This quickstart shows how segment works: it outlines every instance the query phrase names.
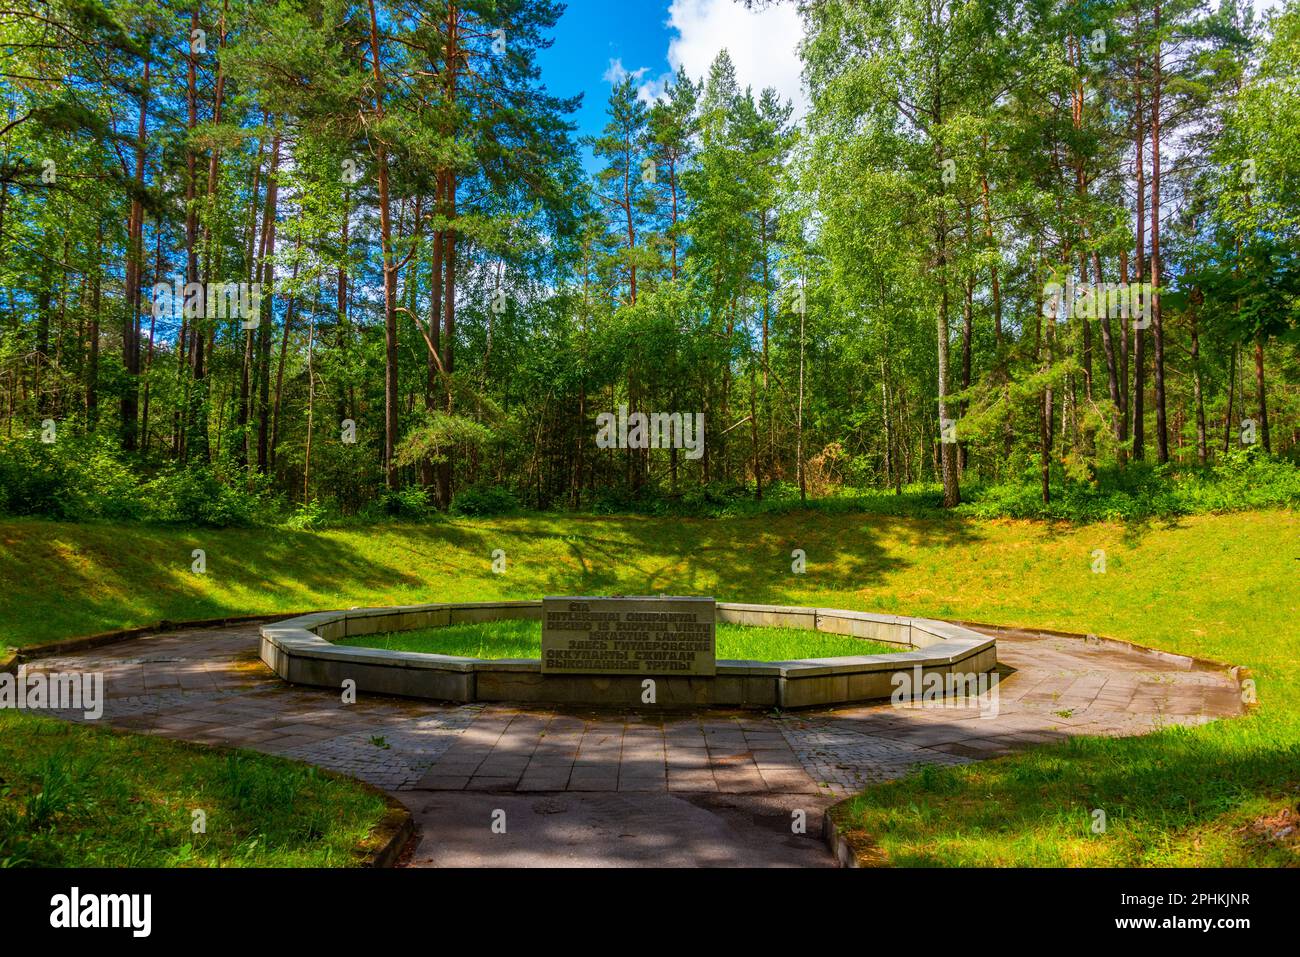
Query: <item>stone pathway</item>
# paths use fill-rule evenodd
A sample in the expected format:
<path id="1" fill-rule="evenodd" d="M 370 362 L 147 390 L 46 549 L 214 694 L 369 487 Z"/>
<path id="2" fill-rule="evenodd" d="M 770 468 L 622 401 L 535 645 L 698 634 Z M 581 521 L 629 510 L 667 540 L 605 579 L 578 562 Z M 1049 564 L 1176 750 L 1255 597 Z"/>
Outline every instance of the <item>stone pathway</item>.
<path id="1" fill-rule="evenodd" d="M 371 696 L 346 706 L 337 692 L 286 686 L 259 662 L 257 625 L 161 633 L 83 653 L 33 661 L 28 670 L 104 672 L 106 722 L 142 733 L 255 749 L 341 771 L 398 794 L 414 811 L 423 831 L 413 864 L 830 864 L 819 839 L 821 811 L 834 800 L 923 764 L 961 764 L 1072 735 L 1133 735 L 1171 724 L 1195 725 L 1243 710 L 1237 687 L 1224 673 L 1188 670 L 1176 661 L 1077 639 L 1021 633 L 998 634 L 1003 679 L 994 695 L 962 708 L 882 705 L 777 715 L 713 712 L 690 715 L 525 709 L 494 705 L 442 705 Z M 488 826 L 497 811 L 521 824 L 499 835 Z M 804 814 L 805 833 L 792 829 L 791 818 Z"/>

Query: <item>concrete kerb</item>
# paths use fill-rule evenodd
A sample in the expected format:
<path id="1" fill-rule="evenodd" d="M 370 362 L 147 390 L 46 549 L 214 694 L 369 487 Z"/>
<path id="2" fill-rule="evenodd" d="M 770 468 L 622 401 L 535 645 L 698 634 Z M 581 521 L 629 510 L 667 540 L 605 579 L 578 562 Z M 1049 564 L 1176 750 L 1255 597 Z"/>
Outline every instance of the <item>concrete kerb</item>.
<path id="1" fill-rule="evenodd" d="M 258 615 L 230 616 L 208 619 L 177 621 L 163 619 L 152 625 L 139 626 L 23 647 L 15 650 L 16 663 L 24 663 L 42 658 L 78 653 L 175 629 L 219 627 L 257 622 L 276 622 L 304 617 L 301 612 L 272 613 Z"/>
<path id="2" fill-rule="evenodd" d="M 294 684 L 337 688 L 350 679 L 360 691 L 442 701 L 568 704 L 617 707 L 642 705 L 641 675 L 542 675 L 539 660 L 490 660 L 336 645 L 331 639 L 472 622 L 541 618 L 541 600 L 477 603 L 441 603 L 319 612 L 261 627 L 260 659 L 280 677 Z M 895 692 L 894 676 L 901 671 L 923 675 L 980 675 L 996 668 L 996 639 L 947 622 L 846 610 L 719 602 L 716 609 L 718 622 L 762 626 L 803 628 L 893 644 L 908 650 L 893 654 L 767 662 L 719 660 L 715 677 L 655 676 L 660 707 L 806 708 L 887 699 Z"/>

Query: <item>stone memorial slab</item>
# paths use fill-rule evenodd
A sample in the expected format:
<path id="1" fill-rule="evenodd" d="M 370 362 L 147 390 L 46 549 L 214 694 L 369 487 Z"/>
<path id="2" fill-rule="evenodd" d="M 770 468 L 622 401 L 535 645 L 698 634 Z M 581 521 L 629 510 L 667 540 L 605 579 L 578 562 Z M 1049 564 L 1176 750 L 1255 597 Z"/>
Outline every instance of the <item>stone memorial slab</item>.
<path id="1" fill-rule="evenodd" d="M 542 674 L 608 674 L 714 676 L 716 672 L 716 603 L 713 598 L 667 597 L 548 597 L 543 599 L 542 656 Z"/>

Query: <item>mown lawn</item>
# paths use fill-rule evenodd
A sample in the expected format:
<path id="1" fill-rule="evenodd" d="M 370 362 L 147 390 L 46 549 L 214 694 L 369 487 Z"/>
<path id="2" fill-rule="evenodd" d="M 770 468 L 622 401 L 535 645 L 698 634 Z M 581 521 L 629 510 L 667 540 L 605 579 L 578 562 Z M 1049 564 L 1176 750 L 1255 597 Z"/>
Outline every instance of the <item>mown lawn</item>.
<path id="1" fill-rule="evenodd" d="M 519 658 L 541 658 L 541 622 L 537 620 L 509 620 L 489 623 L 472 623 L 400 632 L 367 635 L 335 640 L 335 644 L 486 659 Z M 900 653 L 908 647 L 791 628 L 744 626 L 720 623 L 716 629 L 716 658 L 749 661 L 782 661 L 801 658 L 820 658 Z"/>
<path id="2" fill-rule="evenodd" d="M 305 765 L 251 752 L 225 752 L 156 737 L 116 733 L 107 728 L 78 725 L 21 712 L 0 710 L 0 866 L 87 867 L 255 866 L 322 867 L 354 865 L 386 808 L 381 797 L 349 780 L 330 776 Z"/>
<path id="3" fill-rule="evenodd" d="M 931 771 L 866 792 L 854 823 L 877 843 L 884 858 L 906 864 L 1300 864 L 1294 824 L 1300 791 L 1300 539 L 1300 516 L 1287 510 L 1187 517 L 1166 523 L 1075 525 L 808 513 L 719 520 L 544 516 L 329 531 L 197 530 L 24 521 L 0 522 L 0 643 L 17 646 L 152 621 L 362 605 L 539 597 L 545 594 L 710 594 L 722 600 L 830 606 L 1103 634 L 1253 668 L 1260 706 L 1250 717 L 1128 741 L 1083 741 L 964 768 Z M 1091 834 L 1091 810 L 1101 808 L 1109 818 L 1105 835 Z M 807 552 L 807 574 L 792 574 L 790 552 L 797 547 Z M 207 575 L 190 571 L 194 548 L 206 550 Z M 492 552 L 506 551 L 506 573 L 492 572 Z M 1106 573 L 1092 572 L 1097 549 L 1105 551 Z"/>

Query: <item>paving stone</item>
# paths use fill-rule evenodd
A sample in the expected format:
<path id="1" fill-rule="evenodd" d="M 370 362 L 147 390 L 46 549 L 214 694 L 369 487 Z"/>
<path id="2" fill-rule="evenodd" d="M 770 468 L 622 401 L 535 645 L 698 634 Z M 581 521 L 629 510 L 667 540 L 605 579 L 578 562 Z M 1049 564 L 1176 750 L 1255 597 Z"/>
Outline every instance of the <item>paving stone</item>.
<path id="1" fill-rule="evenodd" d="M 254 662 L 258 639 L 256 625 L 165 633 L 32 664 L 30 670 L 103 672 L 107 691 L 103 721 L 120 727 L 168 737 L 240 746 L 303 760 L 346 773 L 390 790 L 634 791 L 845 794 L 903 775 L 920 764 L 958 764 L 1078 734 L 1121 736 L 1176 725 L 1193 726 L 1242 711 L 1238 688 L 1225 673 L 1189 671 L 1178 662 L 1072 639 L 1012 633 L 999 635 L 999 658 L 1016 671 L 997 686 L 996 699 L 961 708 L 858 706 L 812 713 L 664 716 L 645 711 L 582 716 L 499 705 L 444 705 L 371 696 L 345 708 L 334 691 L 287 686 Z M 85 722 L 84 714 L 54 712 L 69 721 Z"/>

